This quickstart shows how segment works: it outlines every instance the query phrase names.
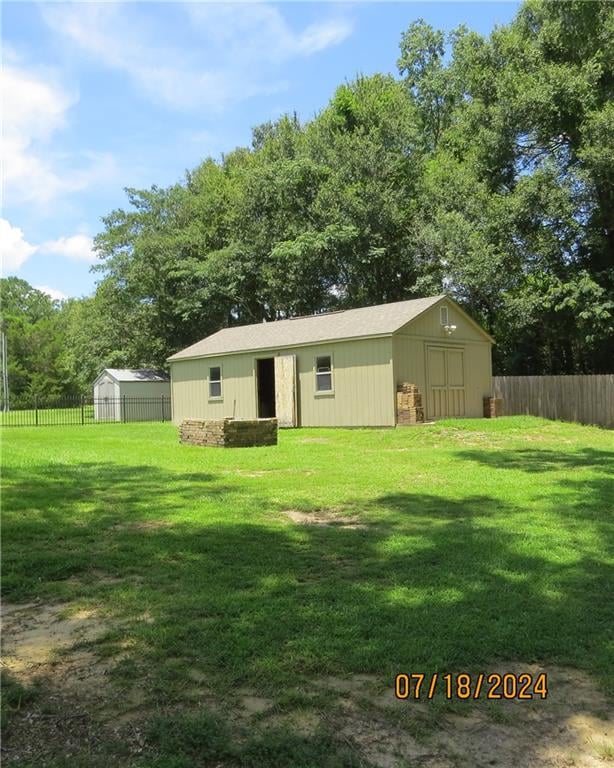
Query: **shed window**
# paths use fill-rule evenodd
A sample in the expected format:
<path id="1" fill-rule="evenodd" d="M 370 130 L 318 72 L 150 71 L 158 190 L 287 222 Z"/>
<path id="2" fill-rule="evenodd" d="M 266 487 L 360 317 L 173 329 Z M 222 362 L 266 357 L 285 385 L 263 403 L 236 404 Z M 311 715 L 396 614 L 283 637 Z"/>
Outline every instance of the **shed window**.
<path id="1" fill-rule="evenodd" d="M 450 324 L 449 323 L 448 308 L 447 306 L 443 306 L 441 307 L 440 308 L 440 324 L 443 326 Z"/>
<path id="2" fill-rule="evenodd" d="M 316 392 L 329 392 L 333 390 L 332 375 L 332 361 L 330 356 L 322 356 L 316 358 Z"/>
<path id="3" fill-rule="evenodd" d="M 209 368 L 209 398 L 218 398 L 222 396 L 222 384 L 221 367 L 218 366 Z"/>

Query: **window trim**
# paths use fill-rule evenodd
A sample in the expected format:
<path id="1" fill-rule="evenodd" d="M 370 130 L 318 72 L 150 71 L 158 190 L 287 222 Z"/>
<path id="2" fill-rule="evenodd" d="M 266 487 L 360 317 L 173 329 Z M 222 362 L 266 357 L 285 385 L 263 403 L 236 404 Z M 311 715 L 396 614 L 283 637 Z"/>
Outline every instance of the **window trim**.
<path id="1" fill-rule="evenodd" d="M 314 382 L 315 386 L 314 393 L 314 397 L 321 397 L 334 396 L 335 392 L 334 383 L 334 367 L 332 354 L 321 354 L 314 357 Z M 318 377 L 323 375 L 330 375 L 331 388 L 324 390 L 318 390 Z M 328 358 L 330 362 L 330 368 L 329 372 L 318 373 L 318 358 Z"/>
<path id="2" fill-rule="evenodd" d="M 447 305 L 441 305 L 440 308 L 440 325 L 443 326 L 449 325 L 449 309 Z M 444 318 L 444 312 L 445 314 L 445 321 Z"/>
<path id="3" fill-rule="evenodd" d="M 209 372 L 207 377 L 208 397 L 209 401 L 223 401 L 223 373 L 221 365 L 216 365 L 214 366 L 209 366 Z M 220 387 L 220 395 L 211 395 L 211 384 L 217 384 L 219 383 Z M 211 379 L 211 371 L 215 368 L 219 369 L 219 379 Z"/>

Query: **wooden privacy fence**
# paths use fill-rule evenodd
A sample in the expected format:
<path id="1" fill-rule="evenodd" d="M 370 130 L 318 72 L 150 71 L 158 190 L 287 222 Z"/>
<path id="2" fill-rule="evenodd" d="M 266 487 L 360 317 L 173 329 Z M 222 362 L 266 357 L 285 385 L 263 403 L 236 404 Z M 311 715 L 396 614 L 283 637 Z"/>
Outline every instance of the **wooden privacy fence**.
<path id="1" fill-rule="evenodd" d="M 601 375 L 520 376 L 501 376 L 493 377 L 493 391 L 495 396 L 503 398 L 503 412 L 507 415 L 529 414 L 550 419 L 571 421 L 614 428 L 614 374 Z"/>

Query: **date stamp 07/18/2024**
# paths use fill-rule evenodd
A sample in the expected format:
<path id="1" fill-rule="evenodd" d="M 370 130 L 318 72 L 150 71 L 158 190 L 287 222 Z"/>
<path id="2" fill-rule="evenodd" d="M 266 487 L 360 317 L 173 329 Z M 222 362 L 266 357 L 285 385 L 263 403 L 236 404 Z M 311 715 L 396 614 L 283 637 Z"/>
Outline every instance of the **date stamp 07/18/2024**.
<path id="1" fill-rule="evenodd" d="M 547 674 L 543 672 L 535 675 L 527 673 L 518 674 L 508 673 L 478 673 L 473 675 L 466 673 L 400 673 L 395 676 L 395 697 L 401 700 L 431 700 L 440 695 L 444 695 L 447 700 L 457 699 L 462 700 L 476 699 L 499 700 L 527 700 L 546 699 L 548 695 L 548 685 Z"/>

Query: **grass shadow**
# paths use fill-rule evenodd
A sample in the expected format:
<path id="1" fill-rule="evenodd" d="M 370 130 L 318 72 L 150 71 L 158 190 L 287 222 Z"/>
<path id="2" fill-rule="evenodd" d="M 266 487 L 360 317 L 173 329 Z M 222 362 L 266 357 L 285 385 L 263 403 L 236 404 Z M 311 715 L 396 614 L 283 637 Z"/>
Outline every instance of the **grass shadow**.
<path id="1" fill-rule="evenodd" d="M 197 671 L 221 700 L 232 701 L 244 687 L 271 696 L 309 688 L 317 678 L 372 673 L 387 687 L 397 672 L 487 671 L 496 660 L 569 665 L 591 672 L 606 690 L 614 689 L 614 616 L 611 550 L 611 452 L 587 448 L 567 454 L 555 450 L 453 451 L 460 460 L 483 471 L 480 491 L 456 493 L 453 484 L 436 490 L 399 490 L 357 499 L 349 484 L 338 504 L 345 510 L 355 510 L 366 527 L 293 525 L 282 515 L 287 487 L 282 480 L 200 471 L 176 471 L 156 465 L 88 461 L 4 467 L 3 592 L 10 600 L 71 599 L 96 608 L 109 620 L 110 633 L 95 647 L 103 654 L 123 653 L 111 677 L 122 690 L 141 685 L 152 703 L 182 703 Z M 512 470 L 529 477 L 540 471 L 551 480 L 533 488 L 538 507 L 503 495 L 491 480 Z M 279 749 L 316 750 L 316 746 L 284 743 Z M 253 749 L 265 753 L 269 746 L 254 742 Z"/>
<path id="2" fill-rule="evenodd" d="M 279 504 L 252 491 L 245 495 L 241 481 L 230 487 L 210 473 L 172 473 L 156 467 L 83 464 L 71 468 L 8 470 L 5 508 L 14 510 L 5 520 L 4 591 L 15 599 L 50 596 L 104 599 L 106 611 L 123 623 L 116 640 L 131 636 L 142 655 L 156 663 L 161 687 L 182 683 L 187 667 L 197 665 L 226 689 L 240 684 L 282 686 L 305 675 L 371 672 L 388 679 L 403 668 L 434 670 L 475 668 L 494 659 L 549 660 L 590 669 L 603 680 L 612 663 L 609 647 L 614 619 L 612 604 L 602 597 L 613 592 L 611 564 L 585 550 L 563 559 L 498 521 L 511 521 L 519 510 L 485 493 L 457 500 L 426 493 L 394 493 L 373 498 L 365 511 L 372 523 L 364 529 L 289 525 L 278 518 Z M 560 515 L 586 525 L 586 508 L 580 505 Z M 100 573 L 120 578 L 118 583 L 97 578 Z M 151 617 L 150 624 L 134 619 L 146 611 Z M 162 518 L 167 525 L 144 524 Z"/>

